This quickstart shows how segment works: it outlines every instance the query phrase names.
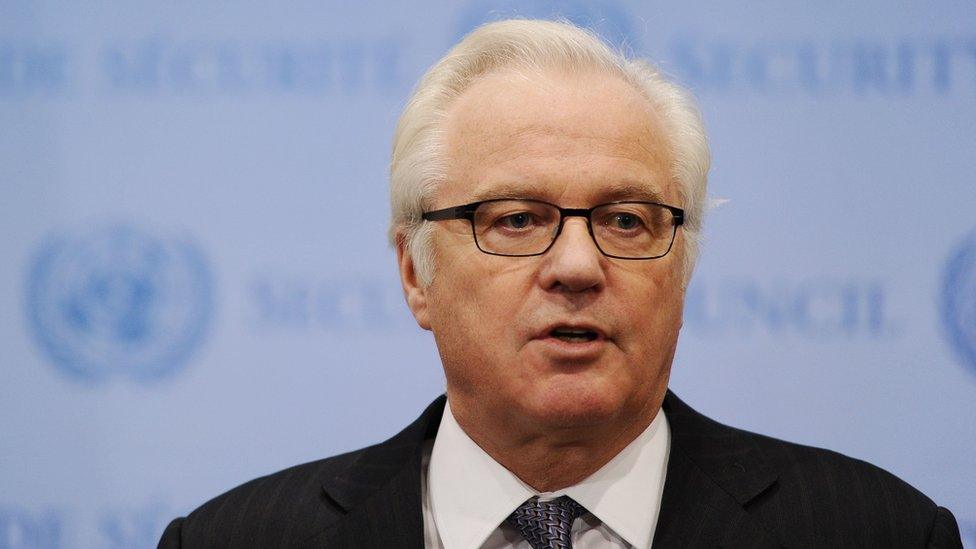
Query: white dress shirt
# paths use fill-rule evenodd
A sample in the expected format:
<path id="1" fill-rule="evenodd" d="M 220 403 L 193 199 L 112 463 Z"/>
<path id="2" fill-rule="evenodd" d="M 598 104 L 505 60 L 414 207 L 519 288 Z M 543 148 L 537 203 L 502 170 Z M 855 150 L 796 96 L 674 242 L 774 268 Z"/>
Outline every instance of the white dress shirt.
<path id="1" fill-rule="evenodd" d="M 573 524 L 571 535 L 575 549 L 607 548 L 650 549 L 660 508 L 670 445 L 670 430 L 664 413 L 660 410 L 650 425 L 633 441 L 603 467 L 576 485 L 555 492 L 539 493 L 523 482 L 482 450 L 458 425 L 447 403 L 436 438 L 425 454 L 422 475 L 422 491 L 425 545 L 427 549 L 531 549 L 527 541 L 505 519 L 519 506 L 534 495 L 547 501 L 567 494 L 589 511 Z"/>

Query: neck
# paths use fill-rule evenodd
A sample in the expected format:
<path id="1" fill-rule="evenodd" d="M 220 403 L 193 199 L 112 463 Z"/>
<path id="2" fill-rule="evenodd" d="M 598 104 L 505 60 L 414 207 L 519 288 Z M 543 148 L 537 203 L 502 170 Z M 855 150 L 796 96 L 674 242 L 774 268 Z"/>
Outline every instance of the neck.
<path id="1" fill-rule="evenodd" d="M 465 407 L 452 404 L 451 409 L 458 424 L 473 441 L 496 461 L 538 492 L 552 492 L 577 484 L 597 471 L 617 455 L 646 429 L 657 415 L 663 400 L 663 393 L 660 398 L 648 403 L 636 414 L 624 414 L 624 421 L 612 421 L 596 426 L 560 426 L 556 428 L 516 428 L 518 421 L 484 422 L 467 414 Z"/>

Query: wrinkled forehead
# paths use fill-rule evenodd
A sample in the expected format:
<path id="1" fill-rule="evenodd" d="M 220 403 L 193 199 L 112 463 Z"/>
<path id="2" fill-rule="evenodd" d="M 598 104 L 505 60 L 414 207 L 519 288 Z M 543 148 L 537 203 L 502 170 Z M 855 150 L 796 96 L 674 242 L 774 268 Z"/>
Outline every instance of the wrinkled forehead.
<path id="1" fill-rule="evenodd" d="M 573 73 L 556 71 L 506 71 L 483 77 L 471 85 L 449 108 L 444 127 L 446 182 L 438 193 L 438 202 L 520 196 L 554 201 L 563 198 L 584 202 L 630 199 L 675 202 L 678 192 L 671 183 L 671 152 L 659 118 L 644 94 L 619 77 L 596 72 Z"/>

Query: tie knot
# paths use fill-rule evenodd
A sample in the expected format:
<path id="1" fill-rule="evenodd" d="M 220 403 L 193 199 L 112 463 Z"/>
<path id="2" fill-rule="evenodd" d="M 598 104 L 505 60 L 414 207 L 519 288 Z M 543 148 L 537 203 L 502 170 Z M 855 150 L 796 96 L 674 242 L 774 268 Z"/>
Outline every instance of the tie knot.
<path id="1" fill-rule="evenodd" d="M 571 549 L 571 528 L 574 520 L 587 512 L 583 506 L 567 496 L 563 496 L 551 501 L 543 502 L 533 498 L 527 501 L 517 508 L 506 520 L 510 524 L 516 528 L 534 549 Z"/>

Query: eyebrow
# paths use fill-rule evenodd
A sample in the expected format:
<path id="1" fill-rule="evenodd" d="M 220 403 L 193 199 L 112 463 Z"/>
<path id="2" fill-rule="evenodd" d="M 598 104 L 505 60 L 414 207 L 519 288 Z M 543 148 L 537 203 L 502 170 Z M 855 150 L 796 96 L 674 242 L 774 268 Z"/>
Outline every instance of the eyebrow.
<path id="1" fill-rule="evenodd" d="M 627 200 L 663 203 L 663 195 L 648 185 L 634 182 L 627 181 L 619 183 L 612 183 L 601 189 L 596 193 L 597 203 L 601 203 Z M 533 185 L 521 183 L 502 183 L 474 193 L 473 201 L 478 202 L 486 200 L 509 198 L 519 198 L 543 200 L 550 201 L 551 197 L 547 196 L 545 192 L 541 192 L 537 185 Z"/>

